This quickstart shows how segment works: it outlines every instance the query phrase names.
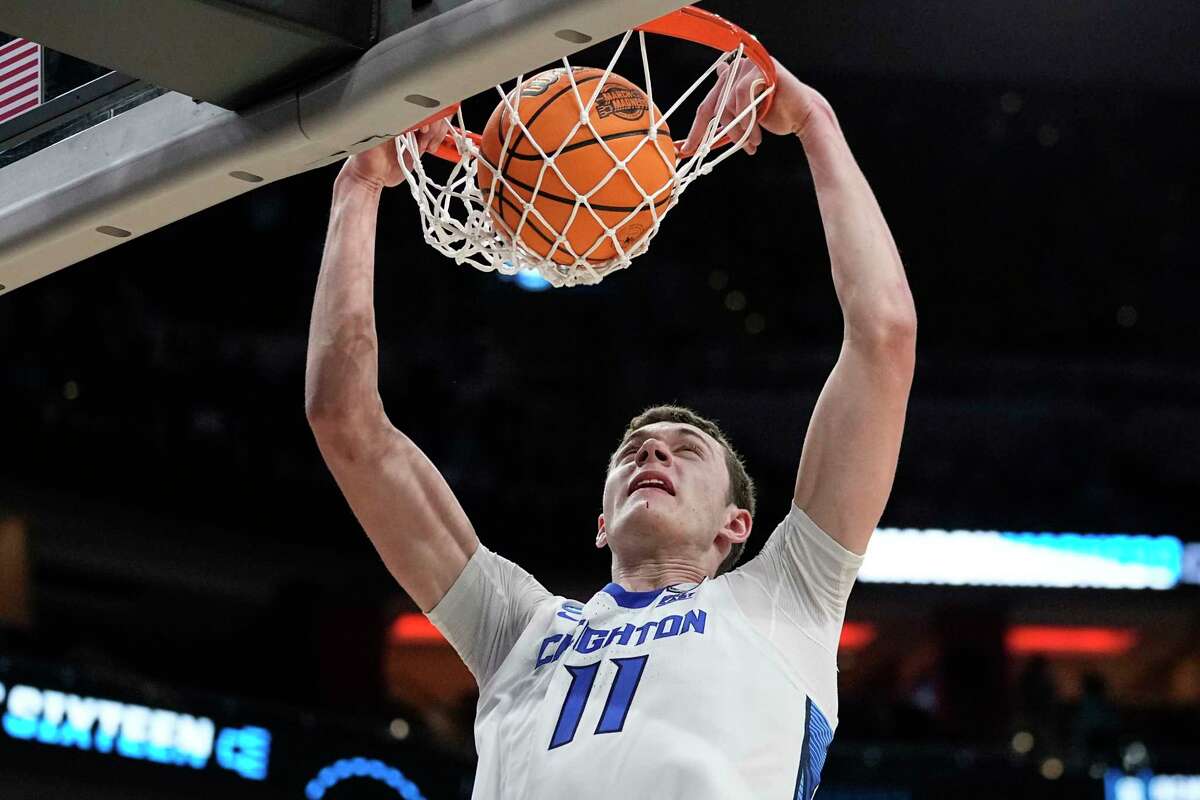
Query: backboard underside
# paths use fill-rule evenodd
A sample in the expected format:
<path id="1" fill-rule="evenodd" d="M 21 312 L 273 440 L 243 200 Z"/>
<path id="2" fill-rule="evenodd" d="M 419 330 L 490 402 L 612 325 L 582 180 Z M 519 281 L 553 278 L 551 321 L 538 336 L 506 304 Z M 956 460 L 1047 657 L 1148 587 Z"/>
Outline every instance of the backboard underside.
<path id="1" fill-rule="evenodd" d="M 479 93 L 504 80 L 576 52 L 684 5 L 680 0 L 646 0 L 635 4 L 617 0 L 471 0 L 380 41 L 349 65 L 236 113 L 171 90 L 0 168 L 0 294 L 264 184 L 337 161 L 398 134 L 442 108 Z"/>

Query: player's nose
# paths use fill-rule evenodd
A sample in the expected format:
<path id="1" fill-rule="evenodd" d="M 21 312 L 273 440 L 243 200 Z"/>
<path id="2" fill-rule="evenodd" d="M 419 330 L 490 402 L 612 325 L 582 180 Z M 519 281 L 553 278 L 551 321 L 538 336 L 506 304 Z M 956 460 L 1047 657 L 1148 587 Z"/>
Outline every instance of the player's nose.
<path id="1" fill-rule="evenodd" d="M 641 466 L 652 460 L 658 463 L 669 465 L 672 457 L 669 448 L 663 443 L 653 438 L 647 438 L 643 443 L 638 452 L 635 460 L 637 465 Z"/>

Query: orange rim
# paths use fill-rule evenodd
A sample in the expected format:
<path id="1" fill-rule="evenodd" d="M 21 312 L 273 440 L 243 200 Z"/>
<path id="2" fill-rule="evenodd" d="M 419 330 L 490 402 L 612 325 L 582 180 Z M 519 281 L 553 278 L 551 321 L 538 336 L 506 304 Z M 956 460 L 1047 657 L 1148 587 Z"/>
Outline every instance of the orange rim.
<path id="1" fill-rule="evenodd" d="M 636 27 L 635 30 L 669 36 L 702 44 L 724 53 L 735 50 L 742 45 L 745 56 L 751 60 L 764 76 L 766 89 L 771 89 L 776 85 L 777 77 L 774 61 L 767 51 L 755 37 L 736 25 L 717 15 L 692 6 L 686 6 L 657 19 Z M 764 97 L 757 112 L 758 119 L 766 116 L 769 112 L 774 96 L 773 91 Z M 714 143 L 713 147 L 721 147 L 730 143 L 730 138 L 726 136 Z M 676 143 L 682 147 L 683 139 Z"/>
<path id="2" fill-rule="evenodd" d="M 777 77 L 774 61 L 760 42 L 745 30 L 715 14 L 692 6 L 686 6 L 659 18 L 635 27 L 636 31 L 668 36 L 701 44 L 725 53 L 742 47 L 744 55 L 751 60 L 764 76 L 767 90 L 776 86 Z M 424 119 L 406 131 L 410 132 L 430 123 L 452 117 L 459 110 L 459 103 L 454 103 Z M 452 137 L 448 137 L 433 154 L 452 163 L 461 160 L 461 154 L 455 146 Z M 760 119 L 769 113 L 774 96 L 773 91 L 762 100 L 757 114 Z M 482 140 L 480 134 L 467 130 L 459 130 L 461 134 L 479 145 Z M 714 147 L 723 147 L 731 141 L 727 136 L 714 143 Z M 677 145 L 682 145 L 684 140 L 678 140 Z"/>

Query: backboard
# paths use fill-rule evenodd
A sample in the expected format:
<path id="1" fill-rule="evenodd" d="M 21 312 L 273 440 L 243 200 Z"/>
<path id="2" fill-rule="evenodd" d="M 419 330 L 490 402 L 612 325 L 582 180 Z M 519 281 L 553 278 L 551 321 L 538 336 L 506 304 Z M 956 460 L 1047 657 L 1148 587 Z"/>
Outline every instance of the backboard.
<path id="1" fill-rule="evenodd" d="M 65 0 L 52 8 L 14 5 L 0 8 L 0 46 L 38 43 L 40 102 L 0 121 L 0 294 L 256 187 L 336 161 L 400 133 L 440 109 L 484 91 L 499 82 L 582 49 L 684 5 L 680 0 L 459 0 L 355 2 L 335 11 L 318 1 L 281 4 L 255 0 L 219 5 L 193 0 L 102 4 Z M 5 66 L 0 55 L 0 80 L 27 61 Z"/>

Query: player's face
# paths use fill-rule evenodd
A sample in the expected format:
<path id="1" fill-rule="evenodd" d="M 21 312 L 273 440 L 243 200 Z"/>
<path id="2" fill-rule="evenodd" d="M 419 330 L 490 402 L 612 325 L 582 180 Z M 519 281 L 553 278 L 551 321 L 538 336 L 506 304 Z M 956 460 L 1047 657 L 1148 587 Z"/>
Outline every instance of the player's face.
<path id="1" fill-rule="evenodd" d="M 605 536 L 609 545 L 634 553 L 649 554 L 662 548 L 685 548 L 703 552 L 709 547 L 728 507 L 730 480 L 723 445 L 694 426 L 671 422 L 659 422 L 637 429 L 624 440 L 614 456 L 606 481 L 603 502 Z"/>

